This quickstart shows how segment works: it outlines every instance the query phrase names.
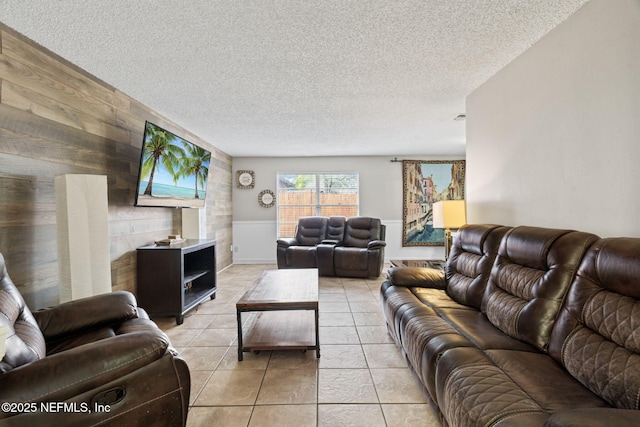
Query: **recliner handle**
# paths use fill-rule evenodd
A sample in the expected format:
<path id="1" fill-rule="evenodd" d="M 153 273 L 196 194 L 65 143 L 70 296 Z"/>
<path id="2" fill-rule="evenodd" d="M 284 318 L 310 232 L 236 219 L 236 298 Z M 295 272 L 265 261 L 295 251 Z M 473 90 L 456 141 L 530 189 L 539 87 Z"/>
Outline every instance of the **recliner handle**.
<path id="1" fill-rule="evenodd" d="M 91 401 L 92 407 L 96 407 L 96 405 L 107 405 L 111 406 L 123 400 L 126 394 L 125 388 L 121 386 L 119 386 L 103 391 L 97 394 L 93 397 Z"/>

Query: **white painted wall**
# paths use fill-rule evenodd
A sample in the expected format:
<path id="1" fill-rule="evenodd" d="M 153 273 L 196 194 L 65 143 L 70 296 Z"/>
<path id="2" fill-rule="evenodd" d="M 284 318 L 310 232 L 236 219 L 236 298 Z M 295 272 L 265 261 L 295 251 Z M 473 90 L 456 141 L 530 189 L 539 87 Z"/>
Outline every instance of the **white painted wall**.
<path id="1" fill-rule="evenodd" d="M 467 100 L 467 197 L 469 222 L 490 222 L 508 225 L 535 225 L 591 231 L 602 236 L 640 236 L 640 80 L 640 0 L 591 0 L 585 6 L 471 94 Z"/>
<path id="2" fill-rule="evenodd" d="M 442 246 L 434 247 L 402 247 L 402 163 L 390 163 L 391 157 L 306 157 L 302 158 L 233 158 L 233 173 L 234 185 L 232 197 L 233 201 L 233 262 L 237 264 L 276 263 L 276 208 L 262 208 L 258 202 L 258 194 L 266 188 L 276 192 L 276 178 L 278 173 L 295 172 L 358 172 L 360 179 L 360 215 L 380 218 L 387 228 L 386 235 L 387 246 L 385 250 L 385 259 L 442 259 L 444 251 Z M 238 189 L 235 184 L 236 170 L 254 170 L 256 184 L 254 189 Z M 416 156 L 402 158 L 418 160 L 451 160 L 459 158 Z"/>

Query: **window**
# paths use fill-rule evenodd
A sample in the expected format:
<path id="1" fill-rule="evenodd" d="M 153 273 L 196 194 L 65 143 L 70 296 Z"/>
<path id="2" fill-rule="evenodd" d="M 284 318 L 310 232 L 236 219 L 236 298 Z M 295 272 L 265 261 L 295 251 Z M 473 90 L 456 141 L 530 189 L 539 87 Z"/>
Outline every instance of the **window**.
<path id="1" fill-rule="evenodd" d="M 292 173 L 278 174 L 277 208 L 278 212 L 278 237 L 293 237 L 299 217 L 308 216 L 343 216 L 348 217 L 357 216 L 359 212 L 359 175 L 355 173 L 308 173 L 304 174 Z"/>

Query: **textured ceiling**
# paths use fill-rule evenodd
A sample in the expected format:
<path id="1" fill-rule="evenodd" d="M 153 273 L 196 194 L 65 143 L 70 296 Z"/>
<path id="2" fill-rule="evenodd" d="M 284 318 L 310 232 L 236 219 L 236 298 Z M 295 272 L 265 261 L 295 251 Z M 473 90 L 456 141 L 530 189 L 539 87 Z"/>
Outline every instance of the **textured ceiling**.
<path id="1" fill-rule="evenodd" d="M 217 0 L 93 0 L 1 0 L 0 21 L 117 88 L 233 156 L 432 155 L 459 155 L 465 152 L 465 122 L 452 119 L 465 111 L 466 96 L 583 5 L 588 0 Z"/>

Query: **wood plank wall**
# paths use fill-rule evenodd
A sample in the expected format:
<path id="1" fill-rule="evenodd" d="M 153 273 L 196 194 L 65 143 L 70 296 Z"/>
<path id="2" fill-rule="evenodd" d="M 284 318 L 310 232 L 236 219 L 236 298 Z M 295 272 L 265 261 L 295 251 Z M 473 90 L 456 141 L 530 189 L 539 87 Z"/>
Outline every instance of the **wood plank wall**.
<path id="1" fill-rule="evenodd" d="M 20 290 L 30 308 L 35 309 L 58 304 L 58 280 L 54 176 L 71 173 L 106 175 L 108 180 L 109 225 L 112 284 L 114 290 L 136 291 L 136 248 L 181 231 L 181 210 L 165 208 L 139 208 L 133 206 L 145 120 L 150 121 L 212 151 L 212 157 L 206 203 L 207 237 L 217 239 L 217 261 L 219 270 L 232 263 L 232 255 L 228 248 L 232 244 L 231 157 L 210 144 L 133 99 L 0 23 L 0 252 L 4 255 L 9 275 Z"/>

